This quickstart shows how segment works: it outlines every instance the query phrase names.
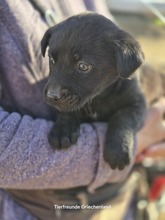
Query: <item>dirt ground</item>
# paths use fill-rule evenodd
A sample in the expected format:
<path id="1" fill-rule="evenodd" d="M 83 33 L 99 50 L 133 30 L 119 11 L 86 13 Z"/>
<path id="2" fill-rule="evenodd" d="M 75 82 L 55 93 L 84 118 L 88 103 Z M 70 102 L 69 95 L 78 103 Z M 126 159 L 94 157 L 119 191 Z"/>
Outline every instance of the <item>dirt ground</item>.
<path id="1" fill-rule="evenodd" d="M 138 15 L 118 14 L 114 14 L 114 16 L 119 25 L 125 30 L 131 33 L 140 43 L 145 54 L 145 61 L 150 64 L 151 64 L 155 67 L 160 69 L 165 72 L 165 24 L 163 24 L 156 18 L 154 16 L 148 15 L 142 16 L 144 15 Z"/>

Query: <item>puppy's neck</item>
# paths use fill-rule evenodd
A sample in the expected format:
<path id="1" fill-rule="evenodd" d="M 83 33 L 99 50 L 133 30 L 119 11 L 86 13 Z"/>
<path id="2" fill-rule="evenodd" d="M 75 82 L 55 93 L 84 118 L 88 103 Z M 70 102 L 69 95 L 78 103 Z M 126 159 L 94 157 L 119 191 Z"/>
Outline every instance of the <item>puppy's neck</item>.
<path id="1" fill-rule="evenodd" d="M 119 79 L 112 84 L 106 87 L 101 93 L 96 96 L 93 100 L 96 98 L 101 97 L 99 98 L 103 98 L 109 94 L 113 93 L 114 94 L 118 92 L 121 87 L 123 81 L 125 81 L 125 79 Z"/>

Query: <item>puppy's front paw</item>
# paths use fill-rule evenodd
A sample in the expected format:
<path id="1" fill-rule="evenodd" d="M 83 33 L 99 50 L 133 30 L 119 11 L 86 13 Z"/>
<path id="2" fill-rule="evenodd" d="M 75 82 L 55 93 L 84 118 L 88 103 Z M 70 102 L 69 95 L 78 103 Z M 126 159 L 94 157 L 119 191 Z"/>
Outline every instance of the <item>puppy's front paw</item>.
<path id="1" fill-rule="evenodd" d="M 121 170 L 125 168 L 125 166 L 129 165 L 130 162 L 132 158 L 134 142 L 134 138 L 132 134 L 130 132 L 129 134 L 109 136 L 108 134 L 106 137 L 104 148 L 104 158 L 106 162 L 108 162 L 112 169 L 116 169 L 117 167 L 120 171 Z"/>
<path id="2" fill-rule="evenodd" d="M 61 149 L 66 149 L 70 147 L 72 145 L 76 143 L 79 136 L 79 125 L 75 124 L 77 123 L 72 123 L 64 124 L 56 123 L 51 130 L 48 136 L 48 139 L 51 146 L 55 148 L 60 150 Z"/>

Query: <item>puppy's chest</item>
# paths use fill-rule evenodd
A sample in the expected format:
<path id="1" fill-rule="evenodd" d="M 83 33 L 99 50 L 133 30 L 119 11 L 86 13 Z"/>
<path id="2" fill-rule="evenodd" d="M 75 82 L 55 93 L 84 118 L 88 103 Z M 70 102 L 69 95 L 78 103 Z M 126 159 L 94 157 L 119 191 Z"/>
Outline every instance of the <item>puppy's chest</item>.
<path id="1" fill-rule="evenodd" d="M 83 109 L 81 113 L 82 118 L 81 116 L 81 118 L 85 121 L 98 121 L 100 117 L 100 112 L 97 110 L 93 108 L 91 107 L 93 106 L 87 105 L 83 108 Z"/>
<path id="2" fill-rule="evenodd" d="M 82 109 L 81 114 L 82 121 L 88 121 L 86 122 L 95 121 L 104 121 L 106 122 L 109 118 L 115 111 L 114 105 L 115 106 L 113 102 L 110 103 L 106 100 L 95 100 L 90 104 L 88 104 Z"/>

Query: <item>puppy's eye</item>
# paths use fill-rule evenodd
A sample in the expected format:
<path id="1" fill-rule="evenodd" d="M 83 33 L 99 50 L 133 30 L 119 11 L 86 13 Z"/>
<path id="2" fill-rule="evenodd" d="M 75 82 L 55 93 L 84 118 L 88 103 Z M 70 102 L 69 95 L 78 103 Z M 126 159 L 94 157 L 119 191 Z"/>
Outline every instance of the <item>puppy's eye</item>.
<path id="1" fill-rule="evenodd" d="M 80 62 L 78 65 L 78 69 L 83 72 L 89 72 L 91 70 L 92 66 L 86 63 Z"/>
<path id="2" fill-rule="evenodd" d="M 55 64 L 55 61 L 53 57 L 49 54 L 50 55 L 48 55 L 51 63 L 54 64 Z"/>

